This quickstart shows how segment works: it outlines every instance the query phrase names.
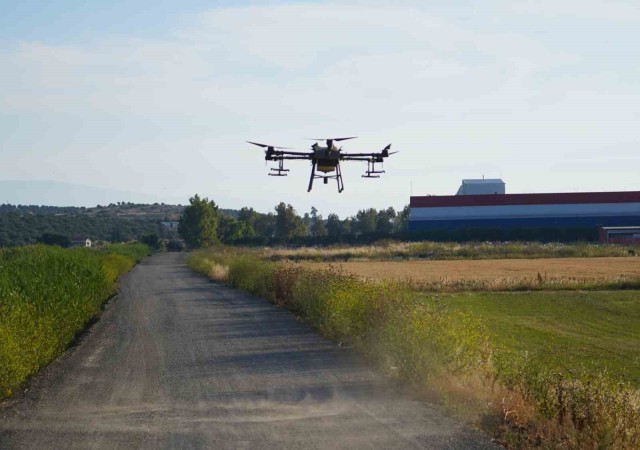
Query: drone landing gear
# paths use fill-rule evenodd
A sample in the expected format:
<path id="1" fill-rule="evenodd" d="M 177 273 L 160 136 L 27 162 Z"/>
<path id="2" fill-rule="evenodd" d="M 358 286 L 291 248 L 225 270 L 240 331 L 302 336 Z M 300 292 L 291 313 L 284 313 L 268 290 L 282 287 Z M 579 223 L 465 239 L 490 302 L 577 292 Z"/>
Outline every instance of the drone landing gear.
<path id="1" fill-rule="evenodd" d="M 275 172 L 277 173 L 268 173 L 269 176 L 287 176 L 287 172 L 289 172 L 289 169 L 284 169 L 283 162 L 283 160 L 279 160 L 279 164 L 277 168 L 270 168 L 270 170 Z"/>
<path id="2" fill-rule="evenodd" d="M 361 177 L 366 178 L 380 178 L 380 174 L 384 174 L 386 172 L 383 170 L 375 170 L 375 160 L 371 160 L 367 161 L 368 165 L 366 173 Z"/>
<path id="3" fill-rule="evenodd" d="M 316 175 L 316 165 L 315 160 L 312 164 L 312 168 L 308 190 L 309 193 L 312 189 L 314 179 L 323 179 L 323 184 L 328 184 L 328 179 L 336 179 L 338 187 L 338 192 L 340 193 L 344 190 L 344 186 L 342 176 L 340 165 L 339 162 L 336 166 L 336 175 Z"/>

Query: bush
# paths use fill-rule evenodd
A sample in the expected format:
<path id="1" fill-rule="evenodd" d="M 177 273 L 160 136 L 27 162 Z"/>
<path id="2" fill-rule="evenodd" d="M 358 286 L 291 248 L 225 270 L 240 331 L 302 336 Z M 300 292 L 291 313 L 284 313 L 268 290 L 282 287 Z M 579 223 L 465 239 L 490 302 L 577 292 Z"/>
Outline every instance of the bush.
<path id="1" fill-rule="evenodd" d="M 232 259 L 229 265 L 228 274 L 228 280 L 233 286 L 253 293 L 268 299 L 273 299 L 272 290 L 272 268 L 270 262 L 259 261 L 247 256 L 239 256 Z"/>
<path id="2" fill-rule="evenodd" d="M 148 233 L 146 234 L 145 234 L 140 238 L 140 242 L 148 246 L 153 250 L 157 250 L 161 248 L 161 241 L 156 233 Z"/>
<path id="3" fill-rule="evenodd" d="M 169 240 L 166 246 L 167 251 L 172 252 L 179 252 L 183 251 L 185 247 L 183 242 L 179 240 Z"/>

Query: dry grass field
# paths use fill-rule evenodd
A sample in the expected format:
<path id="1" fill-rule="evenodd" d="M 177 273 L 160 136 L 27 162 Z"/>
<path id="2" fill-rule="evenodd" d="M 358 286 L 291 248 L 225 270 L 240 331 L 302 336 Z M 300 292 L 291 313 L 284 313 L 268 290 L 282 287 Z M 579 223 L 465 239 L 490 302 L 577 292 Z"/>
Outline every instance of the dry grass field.
<path id="1" fill-rule="evenodd" d="M 584 280 L 608 280 L 620 278 L 640 278 L 640 257 L 621 258 L 617 257 L 603 257 L 601 258 L 557 258 L 523 259 L 465 260 L 445 260 L 427 261 L 423 260 L 403 261 L 360 261 L 333 263 L 332 266 L 364 278 L 377 279 L 411 280 L 421 282 L 437 282 L 445 279 L 451 281 L 478 280 L 489 281 L 499 279 L 531 279 L 539 277 L 556 279 L 565 278 Z M 328 263 L 303 262 L 304 266 L 314 268 L 327 267 Z"/>

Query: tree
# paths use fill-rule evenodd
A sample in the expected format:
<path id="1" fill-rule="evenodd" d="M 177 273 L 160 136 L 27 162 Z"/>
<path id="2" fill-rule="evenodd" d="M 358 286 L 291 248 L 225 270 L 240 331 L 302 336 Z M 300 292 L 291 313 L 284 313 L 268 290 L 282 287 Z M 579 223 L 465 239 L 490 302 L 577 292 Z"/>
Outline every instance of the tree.
<path id="1" fill-rule="evenodd" d="M 258 219 L 258 214 L 253 208 L 243 207 L 239 212 L 238 217 L 238 221 L 244 225 L 243 237 L 255 237 L 256 233 L 256 223 Z"/>
<path id="2" fill-rule="evenodd" d="M 286 205 L 283 201 L 275 207 L 276 215 L 275 234 L 276 238 L 284 242 L 288 242 L 292 238 L 296 236 L 304 236 L 306 233 L 306 228 L 301 218 L 297 214 L 293 207 L 290 204 Z"/>
<path id="3" fill-rule="evenodd" d="M 337 214 L 332 213 L 328 215 L 326 227 L 327 232 L 330 237 L 338 238 L 342 237 L 345 233 L 344 232 L 344 227 L 342 222 Z"/>
<path id="4" fill-rule="evenodd" d="M 311 236 L 316 237 L 327 236 L 328 232 L 323 219 L 321 215 L 318 214 L 318 210 L 313 206 L 311 207 L 310 218 L 309 231 Z"/>
<path id="5" fill-rule="evenodd" d="M 408 225 L 410 213 L 410 205 L 405 205 L 403 209 L 397 214 L 395 222 L 395 233 L 402 234 L 408 231 Z"/>
<path id="6" fill-rule="evenodd" d="M 310 213 L 306 213 L 302 216 L 301 220 L 305 231 L 304 234 L 309 236 L 312 223 L 312 221 L 311 216 L 308 214 Z"/>
<path id="7" fill-rule="evenodd" d="M 124 242 L 127 240 L 123 233 L 122 229 L 118 228 L 119 227 L 114 227 L 111 231 L 109 238 L 110 242 Z"/>
<path id="8" fill-rule="evenodd" d="M 153 250 L 157 250 L 161 247 L 161 242 L 158 235 L 155 233 L 148 233 L 141 236 L 140 241 L 141 242 L 147 245 L 153 249 Z"/>
<path id="9" fill-rule="evenodd" d="M 377 229 L 377 219 L 378 215 L 376 209 L 372 208 L 364 210 L 360 210 L 356 215 L 355 220 L 353 224 L 354 231 L 363 234 L 368 234 L 375 233 Z"/>
<path id="10" fill-rule="evenodd" d="M 218 233 L 219 239 L 225 243 L 231 243 L 246 236 L 247 234 L 247 224 L 229 216 L 221 215 L 218 225 Z"/>
<path id="11" fill-rule="evenodd" d="M 342 222 L 342 226 L 343 234 L 344 236 L 351 235 L 355 234 L 354 218 L 352 217 L 346 217 Z"/>
<path id="12" fill-rule="evenodd" d="M 210 246 L 218 241 L 217 234 L 217 228 L 219 220 L 218 208 L 215 203 L 207 198 L 201 199 L 197 194 L 189 199 L 190 205 L 186 206 L 180 218 L 178 226 L 178 231 L 180 235 L 189 246 L 193 248 L 200 248 Z"/>
<path id="13" fill-rule="evenodd" d="M 392 235 L 394 228 L 394 222 L 396 218 L 396 213 L 393 207 L 390 207 L 385 210 L 380 210 L 377 215 L 376 230 L 377 233 L 387 235 Z"/>
<path id="14" fill-rule="evenodd" d="M 48 245 L 56 245 L 65 248 L 71 246 L 71 241 L 68 236 L 55 233 L 43 233 L 40 238 L 37 239 L 37 242 Z"/>
<path id="15" fill-rule="evenodd" d="M 328 232 L 324 221 L 321 215 L 317 215 L 316 217 L 312 218 L 311 229 L 311 235 L 314 237 L 320 237 L 327 236 Z"/>
<path id="16" fill-rule="evenodd" d="M 271 239 L 275 236 L 276 222 L 276 217 L 273 213 L 269 212 L 268 214 L 258 214 L 254 223 L 254 227 L 256 235 L 264 238 Z"/>

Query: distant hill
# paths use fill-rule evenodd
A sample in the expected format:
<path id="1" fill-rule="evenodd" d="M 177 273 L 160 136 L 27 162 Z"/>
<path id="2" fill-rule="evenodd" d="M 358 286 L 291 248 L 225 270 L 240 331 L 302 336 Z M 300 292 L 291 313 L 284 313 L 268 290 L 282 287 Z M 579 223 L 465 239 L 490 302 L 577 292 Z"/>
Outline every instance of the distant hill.
<path id="1" fill-rule="evenodd" d="M 151 205 L 119 202 L 117 204 L 101 205 L 94 207 L 89 207 L 34 205 L 22 205 L 0 204 L 0 215 L 13 213 L 33 215 L 44 215 L 67 216 L 80 215 L 88 217 L 104 217 L 141 218 L 165 221 L 177 221 L 185 207 L 181 205 L 169 205 L 156 203 Z"/>
<path id="2" fill-rule="evenodd" d="M 178 221 L 185 207 L 180 205 L 171 205 L 159 203 L 145 204 L 119 202 L 93 207 L 22 205 L 0 204 L 0 247 L 8 247 L 35 243 L 46 232 L 71 237 L 88 237 L 94 240 L 117 242 L 139 239 L 145 234 L 154 233 L 164 238 L 175 238 L 175 231 L 165 227 L 160 223 Z M 238 216 L 238 210 L 221 209 L 221 213 L 234 217 Z"/>
<path id="3" fill-rule="evenodd" d="M 140 204 L 166 203 L 181 204 L 188 204 L 188 198 L 175 197 L 164 199 L 158 196 L 136 193 L 120 190 L 53 181 L 0 180 L 0 204 L 27 205 L 37 205 L 89 207 L 101 205 L 115 204 L 119 202 L 130 202 Z"/>

